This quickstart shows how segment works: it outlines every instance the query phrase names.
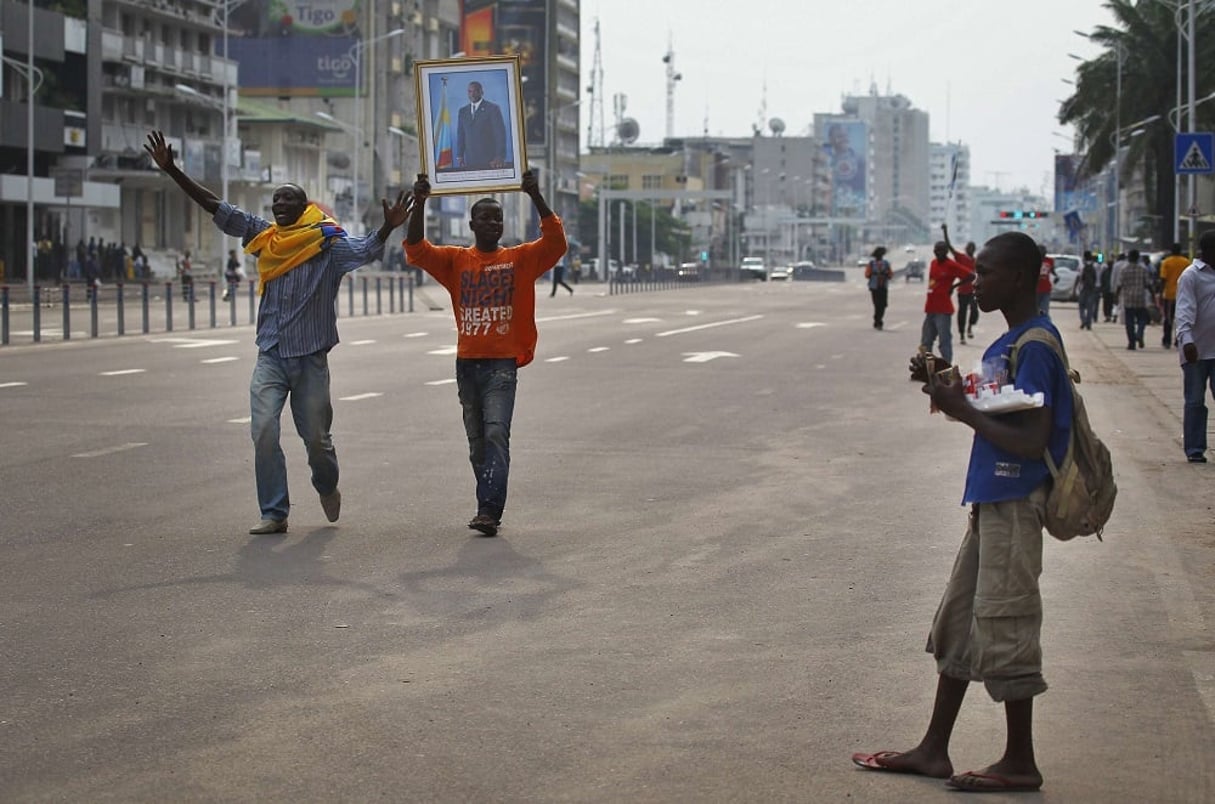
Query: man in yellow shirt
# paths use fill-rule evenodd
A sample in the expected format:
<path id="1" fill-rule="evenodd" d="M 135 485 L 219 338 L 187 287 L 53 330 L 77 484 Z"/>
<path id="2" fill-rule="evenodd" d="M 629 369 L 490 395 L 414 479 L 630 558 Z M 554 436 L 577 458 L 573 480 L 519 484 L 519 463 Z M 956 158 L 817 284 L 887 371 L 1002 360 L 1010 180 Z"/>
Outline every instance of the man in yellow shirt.
<path id="1" fill-rule="evenodd" d="M 1178 279 L 1183 271 L 1189 266 L 1190 260 L 1182 254 L 1180 245 L 1175 243 L 1171 249 L 1171 253 L 1162 260 L 1160 265 L 1159 274 L 1162 281 L 1161 301 L 1163 338 L 1162 343 L 1165 349 L 1171 348 L 1174 333 L 1176 300 Z"/>

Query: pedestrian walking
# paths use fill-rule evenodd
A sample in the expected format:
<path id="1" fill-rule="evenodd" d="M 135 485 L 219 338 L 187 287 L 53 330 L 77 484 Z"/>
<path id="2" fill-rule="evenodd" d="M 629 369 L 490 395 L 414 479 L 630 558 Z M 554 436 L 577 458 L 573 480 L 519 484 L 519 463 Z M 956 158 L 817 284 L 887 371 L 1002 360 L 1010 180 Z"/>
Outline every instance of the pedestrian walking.
<path id="1" fill-rule="evenodd" d="M 563 257 L 561 261 L 552 268 L 552 289 L 550 294 L 550 298 L 555 296 L 557 292 L 558 286 L 564 287 L 568 291 L 570 295 L 573 295 L 574 289 L 564 281 L 565 269 L 565 258 Z"/>
<path id="2" fill-rule="evenodd" d="M 250 382 L 251 432 L 255 455 L 254 467 L 261 520 L 248 531 L 252 534 L 286 533 L 290 506 L 285 457 L 280 444 L 280 416 L 289 399 L 293 420 L 306 449 L 313 484 L 328 522 L 337 521 L 340 512 L 339 467 L 331 435 L 332 410 L 328 353 L 339 341 L 336 323 L 336 299 L 342 276 L 381 257 L 388 237 L 407 218 L 409 198 L 403 191 L 392 205 L 382 199 L 384 222 L 380 229 L 363 237 L 351 237 L 308 198 L 304 189 L 297 184 L 281 184 L 273 190 L 271 208 L 274 220 L 268 221 L 222 200 L 183 172 L 176 162 L 174 152 L 161 131 L 152 131 L 144 148 L 156 163 L 185 193 L 211 216 L 216 226 L 227 235 L 240 238 L 245 252 L 257 258 L 260 297 L 256 327 L 257 359 Z"/>
<path id="3" fill-rule="evenodd" d="M 1205 400 L 1208 392 L 1215 396 L 1215 229 L 1204 232 L 1199 241 L 1199 255 L 1178 278 L 1176 301 L 1176 342 L 1179 348 L 1183 378 L 1184 407 L 1183 412 L 1183 448 L 1189 462 L 1206 464 L 1208 411 Z"/>
<path id="4" fill-rule="evenodd" d="M 865 270 L 865 275 L 873 306 L 873 327 L 878 330 L 883 330 L 884 313 L 888 304 L 888 285 L 893 276 L 893 272 L 890 263 L 884 258 L 888 250 L 883 246 L 879 246 L 874 249 Z"/>
<path id="5" fill-rule="evenodd" d="M 509 248 L 499 245 L 504 231 L 502 205 L 494 198 L 483 198 L 472 205 L 469 224 L 476 242 L 471 247 L 435 246 L 425 239 L 425 205 L 432 187 L 423 173 L 413 185 L 414 205 L 404 246 L 408 261 L 432 275 L 450 293 L 457 331 L 456 381 L 476 487 L 477 512 L 467 526 L 489 537 L 497 535 L 506 502 L 510 459 L 510 435 L 517 385 L 517 370 L 532 361 L 538 338 L 535 319 L 535 283 L 566 254 L 567 244 L 562 222 L 542 197 L 536 176 L 529 170 L 523 174 L 520 190 L 530 197 L 540 220 L 541 238 Z"/>
<path id="6" fill-rule="evenodd" d="M 1168 255 L 1160 262 L 1159 275 L 1161 281 L 1160 302 L 1163 334 L 1161 343 L 1166 349 L 1172 346 L 1175 324 L 1175 316 L 1177 285 L 1181 273 L 1190 265 L 1190 261 L 1181 252 L 1181 245 L 1174 242 Z"/>
<path id="7" fill-rule="evenodd" d="M 1148 318 L 1148 304 L 1151 290 L 1151 277 L 1145 265 L 1141 262 L 1138 250 L 1131 250 L 1128 254 L 1125 262 L 1116 273 L 1113 281 L 1123 316 L 1128 342 L 1127 350 L 1144 349 L 1144 339 Z"/>
<path id="8" fill-rule="evenodd" d="M 929 268 L 927 293 L 924 310 L 925 316 L 921 334 L 920 347 L 926 352 L 931 352 L 935 341 L 939 340 L 941 356 L 948 364 L 952 364 L 952 348 L 951 333 L 954 310 L 952 299 L 954 283 L 968 278 L 971 273 L 949 257 L 949 249 L 945 241 L 938 241 L 934 246 L 934 259 Z"/>
<path id="9" fill-rule="evenodd" d="M 242 277 L 241 262 L 238 257 L 235 248 L 228 251 L 228 257 L 225 269 L 225 289 L 221 300 L 227 301 L 230 297 L 235 295 Z"/>
<path id="10" fill-rule="evenodd" d="M 1098 271 L 1095 259 L 1091 252 L 1086 250 L 1083 255 L 1080 271 L 1076 280 L 1078 308 L 1082 329 L 1092 330 L 1092 322 L 1096 319 L 1098 302 L 1100 294 Z"/>
<path id="11" fill-rule="evenodd" d="M 1038 310 L 1043 315 L 1049 315 L 1049 310 L 1053 285 L 1057 277 L 1054 259 L 1047 254 L 1046 245 L 1040 245 L 1040 272 L 1038 284 L 1036 288 Z"/>
<path id="12" fill-rule="evenodd" d="M 924 355 L 911 358 L 912 378 L 922 381 L 936 409 L 974 430 L 963 501 L 971 506 L 967 529 L 931 628 L 927 648 L 936 661 L 938 679 L 931 719 L 922 740 L 912 750 L 853 754 L 852 761 L 865 769 L 945 778 L 950 789 L 973 792 L 1037 791 L 1044 782 L 1035 760 L 1032 725 L 1034 698 L 1045 691 L 1040 638 L 1043 612 L 1039 584 L 1045 504 L 1051 480 L 1045 452 L 1061 463 L 1068 448 L 1073 407 L 1071 385 L 1063 362 L 1052 346 L 1031 340 L 1019 346 L 1014 371 L 1010 353 L 1020 337 L 1032 328 L 1042 328 L 1062 345 L 1061 335 L 1037 306 L 1041 255 L 1033 240 L 1021 232 L 1007 232 L 987 241 L 976 260 L 975 296 L 984 312 L 1000 311 L 1009 327 L 984 353 L 982 381 L 1013 385 L 1026 393 L 1042 392 L 1046 404 L 1009 416 L 982 412 L 968 402 L 955 371 L 953 381 L 935 381 Z M 969 682 L 982 682 L 993 701 L 1004 703 L 1007 731 L 1006 747 L 1000 760 L 980 770 L 955 774 L 948 747 Z"/>
<path id="13" fill-rule="evenodd" d="M 962 253 L 957 251 L 949 241 L 947 224 L 941 226 L 944 240 L 955 261 L 969 272 L 970 276 L 955 283 L 954 287 L 957 293 L 958 302 L 957 323 L 960 343 L 965 344 L 969 336 L 973 341 L 973 326 L 978 322 L 979 310 L 973 296 L 973 274 L 975 267 L 974 256 L 977 245 L 972 241 L 967 242 Z"/>

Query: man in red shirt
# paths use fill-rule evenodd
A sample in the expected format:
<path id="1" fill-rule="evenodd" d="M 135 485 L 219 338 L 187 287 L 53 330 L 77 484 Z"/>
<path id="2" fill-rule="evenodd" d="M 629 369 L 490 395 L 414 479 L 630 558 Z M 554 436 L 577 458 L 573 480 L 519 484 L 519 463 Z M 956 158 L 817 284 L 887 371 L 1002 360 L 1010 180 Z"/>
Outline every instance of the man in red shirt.
<path id="1" fill-rule="evenodd" d="M 960 252 L 950 243 L 946 224 L 942 224 L 942 231 L 945 242 L 955 261 L 969 272 L 970 276 L 955 284 L 958 300 L 957 324 L 961 344 L 965 344 L 967 337 L 973 338 L 973 326 L 979 319 L 979 309 L 974 297 L 973 275 L 975 268 L 974 256 L 977 246 L 972 240 L 966 244 L 964 252 Z"/>
<path id="2" fill-rule="evenodd" d="M 517 382 L 517 369 L 532 362 L 538 338 L 535 319 L 535 282 L 566 254 L 567 243 L 561 220 L 546 204 L 534 173 L 524 172 L 520 189 L 530 197 L 540 218 L 541 239 L 506 249 L 499 244 L 504 229 L 502 205 L 493 198 L 483 198 L 472 205 L 470 227 L 475 237 L 474 247 L 436 246 L 425 240 L 425 204 L 432 187 L 423 173 L 413 185 L 414 206 L 409 220 L 404 248 L 408 262 L 432 275 L 450 293 L 458 336 L 456 378 L 476 484 L 477 514 L 467 525 L 488 537 L 496 536 L 506 500 L 510 459 L 509 442 Z"/>
<path id="3" fill-rule="evenodd" d="M 1050 298 L 1054 280 L 1057 276 L 1054 259 L 1046 254 L 1046 245 L 1039 245 L 1042 259 L 1038 283 L 1036 290 L 1037 294 L 1038 308 L 1041 315 L 1049 317 Z"/>
<path id="4" fill-rule="evenodd" d="M 948 364 L 952 364 L 952 352 L 951 333 L 954 308 L 951 296 L 955 282 L 971 278 L 972 272 L 948 257 L 951 250 L 945 241 L 938 241 L 934 246 L 935 257 L 929 268 L 927 295 L 924 309 L 925 313 L 920 345 L 922 349 L 931 352 L 935 340 L 940 339 L 940 355 Z"/>

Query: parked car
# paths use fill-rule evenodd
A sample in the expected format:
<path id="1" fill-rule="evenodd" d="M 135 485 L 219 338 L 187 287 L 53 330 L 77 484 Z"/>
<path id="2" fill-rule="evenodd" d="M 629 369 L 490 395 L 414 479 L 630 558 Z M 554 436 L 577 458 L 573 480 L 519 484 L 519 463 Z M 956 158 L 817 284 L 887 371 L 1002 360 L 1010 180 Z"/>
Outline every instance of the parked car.
<path id="1" fill-rule="evenodd" d="M 769 278 L 774 281 L 785 281 L 790 280 L 792 273 L 792 267 L 787 265 L 777 265 L 772 268 L 769 274 Z"/>
<path id="2" fill-rule="evenodd" d="M 740 279 L 757 279 L 761 281 L 767 281 L 767 270 L 764 261 L 762 257 L 743 257 L 739 269 Z"/>
<path id="3" fill-rule="evenodd" d="M 905 282 L 910 282 L 913 278 L 922 282 L 925 281 L 926 269 L 925 261 L 916 259 L 908 262 L 904 270 Z"/>
<path id="4" fill-rule="evenodd" d="M 697 262 L 685 262 L 680 264 L 677 270 L 676 274 L 678 281 L 700 281 L 700 271 L 701 265 Z"/>
<path id="5" fill-rule="evenodd" d="M 1081 257 L 1073 255 L 1052 254 L 1047 255 L 1054 259 L 1056 275 L 1054 279 L 1050 296 L 1051 300 L 1076 301 L 1078 293 L 1077 283 L 1082 265 Z"/>

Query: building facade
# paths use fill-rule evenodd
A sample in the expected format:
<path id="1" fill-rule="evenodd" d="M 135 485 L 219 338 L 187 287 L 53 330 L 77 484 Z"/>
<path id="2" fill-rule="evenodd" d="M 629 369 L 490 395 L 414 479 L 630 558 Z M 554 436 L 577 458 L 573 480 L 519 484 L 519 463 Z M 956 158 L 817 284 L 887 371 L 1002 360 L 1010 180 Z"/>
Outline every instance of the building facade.
<path id="1" fill-rule="evenodd" d="M 958 248 L 971 239 L 970 186 L 970 155 L 968 146 L 961 143 L 931 143 L 930 148 L 930 200 L 929 219 L 932 229 L 929 233 L 934 240 L 939 234 L 938 226 L 945 222 L 949 228 L 951 242 Z"/>

